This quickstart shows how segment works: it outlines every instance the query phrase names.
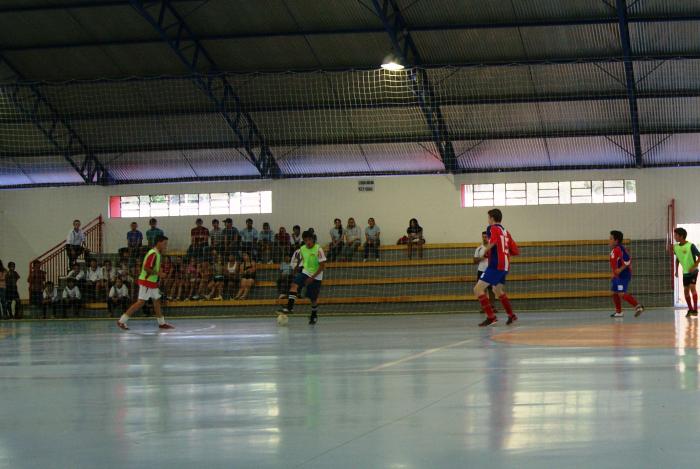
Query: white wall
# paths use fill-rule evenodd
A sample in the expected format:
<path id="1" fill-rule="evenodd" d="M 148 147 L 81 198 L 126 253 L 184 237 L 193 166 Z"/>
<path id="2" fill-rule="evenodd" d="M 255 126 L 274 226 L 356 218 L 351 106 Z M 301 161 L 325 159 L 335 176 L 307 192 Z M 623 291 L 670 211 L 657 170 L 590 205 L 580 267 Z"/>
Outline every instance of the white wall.
<path id="1" fill-rule="evenodd" d="M 610 228 L 622 229 L 627 237 L 636 239 L 665 237 L 666 205 L 671 198 L 677 198 L 677 222 L 700 222 L 700 209 L 696 206 L 700 196 L 700 168 L 681 168 L 675 169 L 590 171 L 531 172 L 435 176 L 391 177 L 375 178 L 375 192 L 357 192 L 357 178 L 145 185 L 98 187 L 43 188 L 26 190 L 0 191 L 0 257 L 5 263 L 14 259 L 21 275 L 26 278 L 27 264 L 34 257 L 42 253 L 65 237 L 75 217 L 86 222 L 100 214 L 107 216 L 109 195 L 247 191 L 269 189 L 273 191 L 273 214 L 251 216 L 259 229 L 265 220 L 276 227 L 300 224 L 303 229 L 314 226 L 325 242 L 333 219 L 353 217 L 364 227 L 368 217 L 373 216 L 382 229 L 385 242 L 392 243 L 402 235 L 411 216 L 418 218 L 429 242 L 460 242 L 476 240 L 486 224 L 486 208 L 460 209 L 460 185 L 465 183 L 518 182 L 595 179 L 636 179 L 638 202 L 634 204 L 623 204 L 509 207 L 504 208 L 504 223 L 518 240 L 594 239 L 606 238 Z M 195 217 L 162 217 L 159 224 L 170 238 L 172 249 L 186 248 Z M 123 246 L 130 219 L 108 219 L 106 227 L 106 249 L 114 251 Z M 235 225 L 241 227 L 246 216 L 235 216 Z M 147 229 L 147 219 L 138 219 L 141 229 Z M 213 217 L 204 217 L 207 224 Z"/>

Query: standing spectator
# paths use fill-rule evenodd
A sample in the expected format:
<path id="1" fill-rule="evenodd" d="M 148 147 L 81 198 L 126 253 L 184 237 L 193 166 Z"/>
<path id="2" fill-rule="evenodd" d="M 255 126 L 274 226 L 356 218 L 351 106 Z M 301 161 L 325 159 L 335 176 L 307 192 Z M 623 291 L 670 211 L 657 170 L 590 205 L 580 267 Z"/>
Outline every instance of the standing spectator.
<path id="1" fill-rule="evenodd" d="M 275 235 L 273 243 L 273 255 L 275 262 L 281 262 L 282 259 L 290 253 L 291 243 L 291 238 L 289 234 L 284 227 L 280 227 L 278 233 Z"/>
<path id="2" fill-rule="evenodd" d="M 81 255 L 86 252 L 86 235 L 80 228 L 81 224 L 80 220 L 73 220 L 73 229 L 68 234 L 66 242 L 66 250 L 69 262 L 69 265 L 73 265 Z"/>
<path id="3" fill-rule="evenodd" d="M 130 294 L 127 286 L 119 277 L 110 289 L 108 299 L 108 309 L 111 317 L 115 317 L 114 313 L 116 308 L 119 307 L 125 312 L 130 306 Z"/>
<path id="4" fill-rule="evenodd" d="M 98 267 L 97 259 L 90 259 L 90 264 L 85 275 L 86 280 L 85 297 L 91 301 L 96 301 L 99 293 L 103 293 L 104 286 L 102 269 Z M 105 299 L 105 295 L 101 297 Z"/>
<path id="5" fill-rule="evenodd" d="M 291 235 L 292 250 L 295 251 L 299 249 L 303 243 L 300 226 L 298 225 L 294 225 L 293 228 Z"/>
<path id="6" fill-rule="evenodd" d="M 246 228 L 239 231 L 239 233 L 241 240 L 241 252 L 247 252 L 249 257 L 255 258 L 257 254 L 255 248 L 257 244 L 258 238 L 258 232 L 253 226 L 253 220 L 249 218 L 246 221 Z"/>
<path id="7" fill-rule="evenodd" d="M 239 264 L 240 286 L 238 293 L 234 298 L 236 300 L 246 300 L 255 283 L 256 277 L 256 263 L 251 258 L 245 250 L 242 254 L 242 259 Z"/>
<path id="8" fill-rule="evenodd" d="M 482 244 L 476 248 L 473 259 L 473 263 L 477 265 L 477 283 L 481 278 L 482 274 L 486 271 L 489 263 L 489 253 L 486 249 L 489 243 L 489 238 L 487 233 L 485 230 L 482 234 Z M 489 300 L 494 311 L 494 313 L 497 313 L 494 303 L 496 298 L 491 285 L 488 285 L 487 289 Z M 484 308 L 481 308 L 481 312 L 485 314 Z"/>
<path id="9" fill-rule="evenodd" d="M 285 253 L 282 261 L 279 266 L 279 273 L 277 281 L 277 287 L 279 299 L 286 299 L 289 292 L 289 290 L 293 277 L 293 269 L 291 263 L 291 257 L 289 253 Z"/>
<path id="10" fill-rule="evenodd" d="M 138 226 L 136 222 L 132 222 L 130 225 L 130 231 L 126 234 L 127 242 L 127 249 L 129 250 L 129 254 L 130 262 L 135 262 L 139 258 L 141 254 L 143 237 L 142 233 L 138 230 Z"/>
<path id="11" fill-rule="evenodd" d="M 210 232 L 210 247 L 212 251 L 216 250 L 217 252 L 221 252 L 224 246 L 223 239 L 224 234 L 222 229 L 220 228 L 220 224 L 218 219 L 214 219 L 212 222 L 212 229 Z"/>
<path id="12" fill-rule="evenodd" d="M 17 286 L 17 283 L 20 278 L 19 274 L 15 271 L 15 262 L 8 262 L 8 270 L 5 276 L 6 282 L 6 302 L 8 311 L 11 317 L 19 319 L 21 318 L 21 304 Z"/>
<path id="13" fill-rule="evenodd" d="M 157 220 L 154 218 L 150 218 L 149 223 L 150 229 L 146 231 L 146 236 L 149 249 L 152 249 L 155 244 L 155 240 L 157 236 L 165 236 L 164 231 L 157 227 Z"/>
<path id="14" fill-rule="evenodd" d="M 407 255 L 409 260 L 412 259 L 413 252 L 414 248 L 417 251 L 419 259 L 423 257 L 423 246 L 425 243 L 423 236 L 423 228 L 419 224 L 417 219 L 413 218 L 409 222 L 409 226 L 406 231 L 408 239 L 407 246 Z"/>
<path id="15" fill-rule="evenodd" d="M 193 257 L 198 261 L 200 261 L 206 257 L 208 257 L 209 230 L 203 226 L 203 220 L 199 217 L 196 221 L 196 226 L 191 231 L 191 244 L 187 253 L 188 258 Z"/>
<path id="16" fill-rule="evenodd" d="M 272 231 L 269 223 L 263 223 L 263 229 L 259 233 L 259 250 L 261 263 L 262 262 L 270 264 L 272 263 L 271 254 L 273 242 L 274 233 Z"/>
<path id="17" fill-rule="evenodd" d="M 52 317 L 56 318 L 57 314 L 57 308 L 60 304 L 60 299 L 58 291 L 52 281 L 47 281 L 42 291 L 42 295 L 41 302 L 43 314 L 43 319 L 47 319 L 47 311 L 50 307 L 52 311 Z"/>
<path id="18" fill-rule="evenodd" d="M 240 242 L 238 229 L 233 226 L 233 221 L 230 217 L 224 220 L 225 226 L 223 232 L 223 245 L 224 243 L 223 255 L 227 258 L 233 254 L 238 259 L 239 244 Z"/>
<path id="19" fill-rule="evenodd" d="M 6 277 L 7 271 L 4 266 L 0 259 L 0 319 L 4 319 L 7 315 L 6 304 L 7 306 L 6 299 Z"/>
<path id="20" fill-rule="evenodd" d="M 332 262 L 336 261 L 339 256 L 341 255 L 343 246 L 343 236 L 344 232 L 342 222 L 338 217 L 334 221 L 334 227 L 330 231 L 330 235 L 331 239 L 329 247 L 329 260 Z"/>
<path id="21" fill-rule="evenodd" d="M 38 308 L 42 303 L 42 294 L 46 280 L 46 272 L 41 269 L 41 262 L 38 260 L 34 260 L 31 265 L 31 269 L 27 279 L 29 284 L 30 304 Z"/>
<path id="22" fill-rule="evenodd" d="M 345 260 L 350 261 L 353 259 L 355 252 L 361 243 L 361 232 L 359 227 L 355 223 L 354 218 L 349 218 L 347 226 L 344 231 L 344 256 Z"/>
<path id="23" fill-rule="evenodd" d="M 82 298 L 81 292 L 74 279 L 72 278 L 68 278 L 66 287 L 64 288 L 62 296 L 63 306 L 63 316 L 67 318 L 67 311 L 70 309 L 75 317 L 79 317 L 81 308 Z"/>
<path id="24" fill-rule="evenodd" d="M 380 248 L 380 235 L 381 231 L 378 225 L 376 225 L 374 218 L 368 218 L 368 225 L 365 229 L 364 261 L 367 262 L 370 252 L 374 251 L 375 255 L 375 258 L 377 262 L 380 260 L 379 248 Z"/>

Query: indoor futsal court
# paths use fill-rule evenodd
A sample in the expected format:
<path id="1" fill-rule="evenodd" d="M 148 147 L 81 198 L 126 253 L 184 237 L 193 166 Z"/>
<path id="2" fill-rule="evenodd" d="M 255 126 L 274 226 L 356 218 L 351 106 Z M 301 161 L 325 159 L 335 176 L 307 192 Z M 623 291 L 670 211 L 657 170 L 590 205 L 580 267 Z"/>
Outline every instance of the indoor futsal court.
<path id="1" fill-rule="evenodd" d="M 388 468 L 696 468 L 700 409 L 697 282 L 700 264 L 700 3 L 687 1 L 620 0 L 2 0 L 0 12 L 0 468 Z"/>

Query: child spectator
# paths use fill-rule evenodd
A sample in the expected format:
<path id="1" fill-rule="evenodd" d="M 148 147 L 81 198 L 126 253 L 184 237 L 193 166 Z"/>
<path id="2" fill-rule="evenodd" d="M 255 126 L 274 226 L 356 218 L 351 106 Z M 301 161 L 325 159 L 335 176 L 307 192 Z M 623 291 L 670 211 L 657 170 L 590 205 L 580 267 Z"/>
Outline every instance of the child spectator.
<path id="1" fill-rule="evenodd" d="M 295 251 L 299 249 L 303 243 L 300 226 L 298 225 L 294 225 L 293 230 L 291 234 L 291 240 L 293 251 Z"/>
<path id="2" fill-rule="evenodd" d="M 169 294 L 170 297 L 177 301 L 181 301 L 182 297 L 183 289 L 185 288 L 184 279 L 184 268 L 182 258 L 183 257 L 177 256 L 173 260 L 173 267 L 171 275 L 171 288 Z"/>
<path id="3" fill-rule="evenodd" d="M 228 261 L 224 270 L 224 274 L 225 278 L 224 283 L 225 294 L 227 299 L 231 299 L 233 296 L 233 292 L 238 290 L 238 263 L 235 256 L 231 253 L 228 258 Z"/>
<path id="4" fill-rule="evenodd" d="M 162 297 L 166 299 L 166 300 L 171 298 L 169 295 L 171 291 L 173 282 L 172 274 L 173 268 L 173 264 L 172 259 L 168 256 L 162 256 L 162 260 L 163 259 L 160 272 L 164 275 L 161 276 L 159 287 Z"/>
<path id="5" fill-rule="evenodd" d="M 211 298 L 218 301 L 223 300 L 224 279 L 225 281 L 223 263 L 220 255 L 217 254 L 214 258 L 212 266 L 213 276 L 213 285 L 209 294 Z"/>
<path id="6" fill-rule="evenodd" d="M 88 300 L 95 301 L 98 297 L 99 293 L 103 292 L 104 287 L 103 274 L 102 269 L 98 267 L 97 259 L 90 259 L 90 264 L 85 275 L 86 281 L 85 286 L 86 284 L 85 293 Z"/>
<path id="7" fill-rule="evenodd" d="M 139 265 L 134 265 L 131 269 L 129 276 L 129 284 L 132 298 L 132 302 L 136 302 L 138 299 L 138 294 L 139 288 L 137 288 L 137 279 L 139 278 L 141 269 Z"/>
<path id="8" fill-rule="evenodd" d="M 249 218 L 246 221 L 246 228 L 239 231 L 239 233 L 241 240 L 241 251 L 248 253 L 249 257 L 255 258 L 257 253 L 255 248 L 257 244 L 258 238 L 258 232 L 253 226 L 253 220 Z"/>
<path id="9" fill-rule="evenodd" d="M 368 218 L 368 225 L 365 229 L 364 261 L 367 261 L 370 253 L 374 251 L 374 256 L 377 262 L 380 260 L 379 250 L 380 246 L 380 234 L 381 232 L 379 226 L 375 222 L 374 218 Z"/>
<path id="10" fill-rule="evenodd" d="M 223 232 L 223 255 L 227 258 L 232 254 L 238 257 L 239 245 L 240 242 L 238 229 L 233 226 L 233 221 L 230 217 L 224 220 L 225 226 Z"/>
<path id="11" fill-rule="evenodd" d="M 334 221 L 334 227 L 330 231 L 330 235 L 331 239 L 329 247 L 329 260 L 332 262 L 336 261 L 342 252 L 343 244 L 343 236 L 344 232 L 342 222 L 338 217 Z M 295 249 L 299 249 L 298 247 Z"/>
<path id="12" fill-rule="evenodd" d="M 273 257 L 275 262 L 279 262 L 286 256 L 290 253 L 291 242 L 291 238 L 289 234 L 284 227 L 280 227 L 278 233 L 275 235 L 273 243 Z"/>
<path id="13" fill-rule="evenodd" d="M 17 283 L 20 278 L 19 274 L 15 271 L 15 262 L 8 262 L 8 270 L 5 275 L 6 285 L 6 301 L 7 309 L 10 315 L 10 317 L 20 319 L 21 317 L 21 304 L 17 287 Z"/>
<path id="14" fill-rule="evenodd" d="M 219 219 L 213 219 L 212 222 L 212 230 L 210 230 L 210 247 L 212 251 L 221 251 L 223 248 L 223 231 L 220 227 Z"/>
<path id="15" fill-rule="evenodd" d="M 188 258 L 193 257 L 197 260 L 200 261 L 208 256 L 209 230 L 203 226 L 203 220 L 199 217 L 196 221 L 196 226 L 191 231 L 191 244 L 188 249 L 187 256 Z"/>
<path id="16" fill-rule="evenodd" d="M 73 265 L 81 255 L 86 252 L 86 235 L 80 228 L 81 224 L 80 220 L 73 220 L 73 229 L 69 233 L 66 240 L 66 250 L 69 262 L 69 265 Z"/>
<path id="17" fill-rule="evenodd" d="M 409 260 L 412 259 L 413 251 L 416 250 L 419 258 L 423 258 L 423 246 L 425 243 L 423 236 L 423 229 L 415 218 L 412 218 L 409 222 L 409 226 L 406 231 L 408 239 L 407 246 L 407 255 Z"/>
<path id="18" fill-rule="evenodd" d="M 129 249 L 127 248 L 120 248 L 118 251 L 118 264 L 120 265 L 125 262 L 128 266 L 133 264 L 129 256 Z"/>
<path id="19" fill-rule="evenodd" d="M 152 249 L 155 244 L 155 240 L 157 236 L 165 236 L 164 231 L 157 227 L 157 220 L 154 218 L 150 218 L 149 223 L 150 229 L 146 231 L 146 236 L 149 249 Z"/>
<path id="20" fill-rule="evenodd" d="M 135 261 L 140 257 L 141 253 L 143 237 L 142 233 L 138 230 L 138 226 L 136 222 L 132 222 L 130 226 L 130 231 L 126 234 L 127 242 L 127 248 L 129 251 L 129 256 L 131 260 Z"/>
<path id="21" fill-rule="evenodd" d="M 343 232 L 344 240 L 344 256 L 345 260 L 350 261 L 353 259 L 355 252 L 361 243 L 361 232 L 359 227 L 355 223 L 354 218 L 349 218 L 347 226 Z"/>
<path id="22" fill-rule="evenodd" d="M 47 319 L 47 311 L 50 307 L 52 312 L 52 317 L 56 318 L 57 314 L 57 306 L 60 305 L 60 299 L 58 291 L 52 281 L 46 282 L 42 291 L 42 297 L 41 302 L 43 314 L 43 319 Z"/>
<path id="23" fill-rule="evenodd" d="M 41 262 L 38 260 L 34 260 L 31 265 L 31 269 L 27 280 L 29 284 L 30 304 L 38 308 L 42 303 L 42 294 L 46 277 L 46 272 L 41 269 Z"/>
<path id="24" fill-rule="evenodd" d="M 204 261 L 200 263 L 199 270 L 199 285 L 198 290 L 200 299 L 203 297 L 208 300 L 212 297 L 209 294 L 210 288 L 214 287 L 213 286 L 213 274 L 210 263 L 208 261 Z"/>
<path id="25" fill-rule="evenodd" d="M 71 270 L 67 273 L 67 278 L 73 278 L 76 282 L 77 284 L 81 284 L 85 279 L 85 274 L 78 263 L 74 263 L 72 266 Z"/>
<path id="26" fill-rule="evenodd" d="M 7 271 L 4 266 L 0 259 L 0 318 L 3 319 L 7 317 L 6 302 L 6 277 Z"/>
<path id="27" fill-rule="evenodd" d="M 107 290 L 113 286 L 116 280 L 117 276 L 117 270 L 114 269 L 110 260 L 105 260 L 102 267 L 102 274 L 105 285 L 105 289 Z"/>
<path id="28" fill-rule="evenodd" d="M 242 254 L 242 259 L 239 264 L 240 286 L 239 290 L 234 299 L 237 300 L 246 300 L 255 283 L 256 277 L 256 263 L 251 258 L 245 250 Z"/>
<path id="29" fill-rule="evenodd" d="M 124 283 L 128 285 L 131 285 L 132 280 L 129 273 L 128 262 L 122 261 L 121 261 L 119 265 L 119 267 L 116 272 L 117 273 L 117 277 L 121 278 Z"/>
<path id="30" fill-rule="evenodd" d="M 293 277 L 293 271 L 291 263 L 291 256 L 286 252 L 283 259 L 279 266 L 279 273 L 277 281 L 277 287 L 279 299 L 283 299 L 287 298 L 289 290 Z"/>
<path id="31" fill-rule="evenodd" d="M 261 261 L 270 264 L 272 263 L 271 254 L 273 242 L 274 233 L 272 231 L 269 223 L 263 223 L 263 229 L 259 233 L 259 250 Z"/>
<path id="32" fill-rule="evenodd" d="M 120 307 L 124 312 L 130 307 L 130 296 L 128 287 L 124 283 L 121 278 L 117 278 L 116 283 L 110 288 L 108 299 L 108 309 L 111 317 L 115 317 L 115 308 Z"/>
<path id="33" fill-rule="evenodd" d="M 196 259 L 190 257 L 188 265 L 185 272 L 186 289 L 187 293 L 186 298 L 192 300 L 198 300 L 199 296 L 197 290 L 199 283 L 200 276 L 199 275 L 199 271 Z"/>
<path id="34" fill-rule="evenodd" d="M 66 317 L 69 309 L 75 317 L 80 317 L 80 312 L 82 300 L 82 296 L 79 288 L 74 278 L 68 278 L 66 287 L 64 288 L 62 296 L 63 308 L 63 316 Z"/>

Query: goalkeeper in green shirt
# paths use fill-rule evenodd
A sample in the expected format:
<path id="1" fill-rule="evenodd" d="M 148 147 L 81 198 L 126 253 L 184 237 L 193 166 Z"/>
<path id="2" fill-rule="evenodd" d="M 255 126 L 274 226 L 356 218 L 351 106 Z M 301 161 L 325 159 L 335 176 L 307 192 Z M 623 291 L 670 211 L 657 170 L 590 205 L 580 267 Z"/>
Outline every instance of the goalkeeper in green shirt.
<path id="1" fill-rule="evenodd" d="M 698 276 L 698 266 L 700 263 L 700 252 L 696 246 L 686 240 L 687 232 L 684 228 L 676 228 L 674 231 L 674 238 L 677 243 L 673 246 L 676 259 L 675 270 L 676 278 L 678 275 L 678 265 L 682 266 L 683 270 L 683 282 L 685 299 L 688 306 L 688 310 L 686 317 L 698 317 L 697 306 L 698 297 L 696 289 L 696 284 Z"/>

